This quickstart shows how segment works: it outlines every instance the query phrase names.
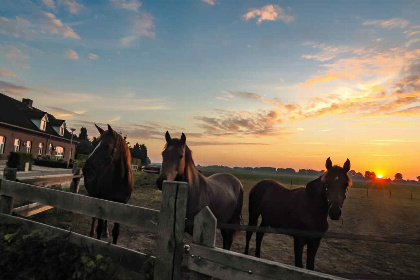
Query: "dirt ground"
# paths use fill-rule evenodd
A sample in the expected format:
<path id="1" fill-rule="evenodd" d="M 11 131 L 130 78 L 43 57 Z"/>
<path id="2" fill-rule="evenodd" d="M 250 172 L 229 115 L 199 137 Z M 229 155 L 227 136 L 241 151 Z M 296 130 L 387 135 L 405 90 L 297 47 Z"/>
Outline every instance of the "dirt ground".
<path id="1" fill-rule="evenodd" d="M 330 221 L 329 231 L 344 233 L 370 235 L 393 238 L 420 239 L 420 187 L 406 187 L 393 188 L 391 199 L 389 195 L 389 189 L 370 189 L 368 198 L 364 188 L 358 187 L 350 188 L 343 210 L 343 221 Z M 316 258 L 315 270 L 355 279 L 420 279 L 420 246 L 331 239 L 323 239 Z M 74 231 L 83 234 L 88 234 L 92 218 L 56 209 L 53 209 L 33 217 L 34 220 Z M 292 238 L 283 235 L 265 234 L 262 246 L 262 258 L 293 265 L 294 259 Z M 136 176 L 136 187 L 129 203 L 135 205 L 151 208 L 158 209 L 160 201 L 160 193 L 155 186 L 156 175 L 146 174 L 138 172 Z M 157 237 L 153 234 L 139 234 L 134 227 L 122 225 L 119 241 L 119 245 L 154 255 L 156 246 L 155 241 Z M 240 178 L 244 186 L 245 194 L 243 212 L 243 223 L 247 225 L 248 217 L 248 194 L 253 185 L 264 177 L 259 178 Z M 245 244 L 245 233 L 239 233 L 235 238 L 232 250 L 243 253 Z M 250 255 L 254 254 L 255 238 L 255 233 L 251 242 Z M 218 234 L 217 246 L 222 247 L 220 234 Z M 185 242 L 190 243 L 192 238 L 185 234 Z M 414 199 L 410 199 L 412 190 Z M 81 194 L 86 193 L 81 187 Z"/>

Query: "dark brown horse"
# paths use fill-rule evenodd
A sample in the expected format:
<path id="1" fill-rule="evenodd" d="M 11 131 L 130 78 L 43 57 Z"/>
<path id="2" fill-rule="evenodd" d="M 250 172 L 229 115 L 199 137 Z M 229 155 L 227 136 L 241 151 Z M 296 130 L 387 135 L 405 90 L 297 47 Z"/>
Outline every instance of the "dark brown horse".
<path id="1" fill-rule="evenodd" d="M 216 174 L 206 177 L 200 172 L 196 168 L 193 160 L 191 151 L 186 144 L 186 138 L 183 132 L 180 139 L 172 139 L 168 132 L 166 132 L 166 146 L 162 153 L 163 159 L 160 175 L 156 182 L 158 188 L 160 191 L 164 180 L 173 181 L 183 181 L 188 183 L 187 219 L 193 221 L 196 214 L 198 214 L 205 206 L 209 206 L 219 223 L 227 223 L 240 224 L 243 199 L 243 188 L 241 182 L 234 176 L 230 174 Z M 234 231 L 228 230 L 222 230 L 223 242 L 223 248 L 229 250 L 233 241 Z M 192 235 L 192 229 L 187 227 L 187 232 Z"/>
<path id="2" fill-rule="evenodd" d="M 249 195 L 249 226 L 256 226 L 259 216 L 262 215 L 261 227 L 285 228 L 290 229 L 324 232 L 328 229 L 328 216 L 333 220 L 339 220 L 341 216 L 341 211 L 346 195 L 347 188 L 352 183 L 347 173 L 350 169 L 350 162 L 348 158 L 343 167 L 333 166 L 329 157 L 326 162 L 327 171 L 317 179 L 312 181 L 307 184 L 306 188 L 301 188 L 290 190 L 286 188 L 278 182 L 274 180 L 265 180 L 258 183 L 253 187 Z M 307 260 L 306 269 L 314 269 L 315 258 L 321 239 L 320 237 L 305 237 L 294 235 L 295 266 L 303 268 L 302 258 L 304 245 L 308 245 L 307 250 Z M 264 233 L 257 233 L 256 242 L 256 250 L 255 255 L 260 258 L 261 244 Z M 245 254 L 248 254 L 249 248 L 249 242 L 253 233 L 247 231 L 246 238 L 246 245 Z"/>
<path id="3" fill-rule="evenodd" d="M 131 169 L 131 157 L 129 149 L 123 137 L 117 133 L 108 125 L 108 129 L 106 132 L 95 124 L 100 134 L 97 145 L 87 160 L 83 168 L 85 187 L 89 195 L 93 197 L 121 203 L 127 203 L 131 195 L 134 185 L 134 181 Z M 97 232 L 97 237 L 99 240 L 103 232 L 107 235 L 107 222 L 102 219 L 98 219 Z M 119 234 L 120 223 L 115 223 L 112 231 L 113 239 L 113 243 L 116 244 Z M 96 218 L 94 217 L 92 221 L 90 236 L 95 235 L 95 228 Z"/>

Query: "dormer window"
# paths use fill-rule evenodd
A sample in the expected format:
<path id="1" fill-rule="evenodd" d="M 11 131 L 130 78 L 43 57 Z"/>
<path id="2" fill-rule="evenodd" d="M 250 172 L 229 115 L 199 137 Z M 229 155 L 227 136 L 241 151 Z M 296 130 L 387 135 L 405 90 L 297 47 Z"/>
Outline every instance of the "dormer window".
<path id="1" fill-rule="evenodd" d="M 60 128 L 60 135 L 63 136 L 64 136 L 64 126 L 63 124 Z"/>
<path id="2" fill-rule="evenodd" d="M 45 115 L 41 120 L 40 123 L 40 130 L 45 131 L 47 122 L 46 119 Z"/>

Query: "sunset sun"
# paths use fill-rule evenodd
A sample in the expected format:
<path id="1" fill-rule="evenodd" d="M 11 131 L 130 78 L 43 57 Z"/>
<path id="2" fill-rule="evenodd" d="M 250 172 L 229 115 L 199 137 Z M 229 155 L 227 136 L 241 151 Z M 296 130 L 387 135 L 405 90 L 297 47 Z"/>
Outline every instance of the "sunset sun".
<path id="1" fill-rule="evenodd" d="M 381 179 L 383 176 L 380 174 L 378 174 L 377 177 L 379 179 Z"/>

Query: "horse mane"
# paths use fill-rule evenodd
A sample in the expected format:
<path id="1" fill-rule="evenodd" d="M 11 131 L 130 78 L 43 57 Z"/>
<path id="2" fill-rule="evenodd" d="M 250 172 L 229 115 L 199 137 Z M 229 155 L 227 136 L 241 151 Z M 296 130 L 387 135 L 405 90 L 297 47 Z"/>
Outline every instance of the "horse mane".
<path id="1" fill-rule="evenodd" d="M 186 167 L 191 164 L 195 167 L 195 165 L 194 161 L 192 157 L 192 152 L 190 148 L 186 145 L 185 151 L 185 155 Z"/>
<path id="2" fill-rule="evenodd" d="M 117 140 L 116 141 L 115 146 L 116 152 L 118 152 L 123 162 L 129 170 L 131 163 L 131 154 L 127 144 L 125 142 L 123 137 L 114 131 L 114 135 L 115 135 Z"/>

